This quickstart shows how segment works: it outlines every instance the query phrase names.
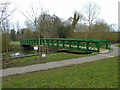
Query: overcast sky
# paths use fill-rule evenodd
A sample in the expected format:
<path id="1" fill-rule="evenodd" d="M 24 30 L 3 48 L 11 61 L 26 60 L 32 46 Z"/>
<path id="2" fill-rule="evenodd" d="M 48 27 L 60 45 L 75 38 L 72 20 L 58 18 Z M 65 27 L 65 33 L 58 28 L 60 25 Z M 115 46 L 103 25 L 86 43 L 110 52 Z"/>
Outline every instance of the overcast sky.
<path id="1" fill-rule="evenodd" d="M 39 6 L 39 7 L 49 11 L 49 13 L 53 15 L 54 14 L 61 18 L 66 20 L 71 16 L 73 16 L 73 13 L 75 10 L 81 12 L 81 13 L 84 12 L 83 4 L 84 5 L 87 3 L 85 2 L 91 1 L 97 3 L 99 5 L 100 5 L 101 12 L 99 16 L 97 17 L 101 19 L 102 18 L 109 24 L 118 24 L 118 1 L 120 0 L 7 0 L 10 1 L 12 4 L 10 6 L 11 9 L 15 7 L 17 8 L 16 10 L 12 16 L 11 22 L 16 23 L 18 20 L 20 23 L 21 28 L 24 27 L 24 22 L 26 19 L 17 9 L 22 10 L 24 12 L 28 11 L 29 13 L 30 11 L 30 7 L 32 6 L 34 7 Z"/>

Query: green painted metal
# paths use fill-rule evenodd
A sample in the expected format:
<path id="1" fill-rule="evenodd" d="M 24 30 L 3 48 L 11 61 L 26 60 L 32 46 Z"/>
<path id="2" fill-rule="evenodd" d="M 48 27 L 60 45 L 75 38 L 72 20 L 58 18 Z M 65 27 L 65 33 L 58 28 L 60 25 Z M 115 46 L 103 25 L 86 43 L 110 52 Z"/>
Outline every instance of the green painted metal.
<path id="1" fill-rule="evenodd" d="M 48 38 L 46 39 L 40 39 L 40 45 L 48 45 L 49 47 L 53 47 L 66 49 L 73 50 L 81 51 L 90 52 L 100 52 L 100 48 L 107 49 L 111 48 L 110 47 L 110 45 L 107 40 L 92 40 L 78 39 L 61 39 L 49 38 L 51 39 Z M 38 39 L 33 39 L 31 40 L 21 40 L 20 43 L 22 45 L 38 45 L 39 43 Z"/>

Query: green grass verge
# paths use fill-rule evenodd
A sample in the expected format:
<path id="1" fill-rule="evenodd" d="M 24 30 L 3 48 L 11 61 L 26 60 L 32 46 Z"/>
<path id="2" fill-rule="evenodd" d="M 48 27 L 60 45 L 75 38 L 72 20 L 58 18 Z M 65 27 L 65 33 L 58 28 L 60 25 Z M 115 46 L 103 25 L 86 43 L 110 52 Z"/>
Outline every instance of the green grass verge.
<path id="1" fill-rule="evenodd" d="M 10 76 L 6 77 L 3 78 L 3 84 L 2 82 L 3 88 L 117 88 L 118 84 L 118 57 L 112 57 L 114 58 L 110 58 L 98 61 L 92 62 L 76 65 L 75 65 L 68 67 L 59 68 L 45 71 L 41 71 L 30 73 L 19 75 Z"/>
<path id="2" fill-rule="evenodd" d="M 17 41 L 12 41 L 11 40 L 10 45 L 19 45 L 19 42 Z"/>
<path id="3" fill-rule="evenodd" d="M 28 65 L 37 64 L 49 62 L 58 61 L 63 60 L 76 58 L 88 56 L 93 55 L 95 54 L 80 54 L 66 53 L 52 53 L 54 54 L 49 54 L 47 57 L 43 58 L 42 58 L 40 54 L 40 56 L 36 56 L 21 58 L 17 59 L 3 60 L 2 63 L 2 67 L 3 69 L 8 68 L 15 67 L 19 67 Z"/>

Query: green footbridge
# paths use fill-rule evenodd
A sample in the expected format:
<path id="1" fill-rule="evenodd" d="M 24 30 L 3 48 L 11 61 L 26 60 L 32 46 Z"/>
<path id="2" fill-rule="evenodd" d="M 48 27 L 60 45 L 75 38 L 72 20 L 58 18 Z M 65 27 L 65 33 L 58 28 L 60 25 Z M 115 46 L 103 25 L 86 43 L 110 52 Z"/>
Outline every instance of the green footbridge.
<path id="1" fill-rule="evenodd" d="M 100 52 L 100 49 L 104 49 L 108 50 L 110 49 L 110 45 L 107 40 L 91 40 L 77 39 L 59 39 L 49 38 L 51 39 L 46 38 L 48 39 L 43 39 L 37 40 L 39 39 L 25 40 L 20 40 L 20 45 L 33 45 L 35 46 L 40 44 L 41 45 L 48 45 L 48 47 L 54 47 L 63 49 L 74 50 L 78 51 L 91 52 Z"/>

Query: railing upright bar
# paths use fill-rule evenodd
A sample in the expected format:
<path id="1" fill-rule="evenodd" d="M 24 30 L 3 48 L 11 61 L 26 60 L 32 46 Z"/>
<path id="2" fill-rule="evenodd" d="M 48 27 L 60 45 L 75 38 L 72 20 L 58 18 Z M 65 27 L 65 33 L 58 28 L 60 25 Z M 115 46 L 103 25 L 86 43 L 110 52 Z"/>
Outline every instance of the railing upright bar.
<path id="1" fill-rule="evenodd" d="M 87 41 L 86 44 L 86 48 L 89 52 L 89 41 Z"/>

